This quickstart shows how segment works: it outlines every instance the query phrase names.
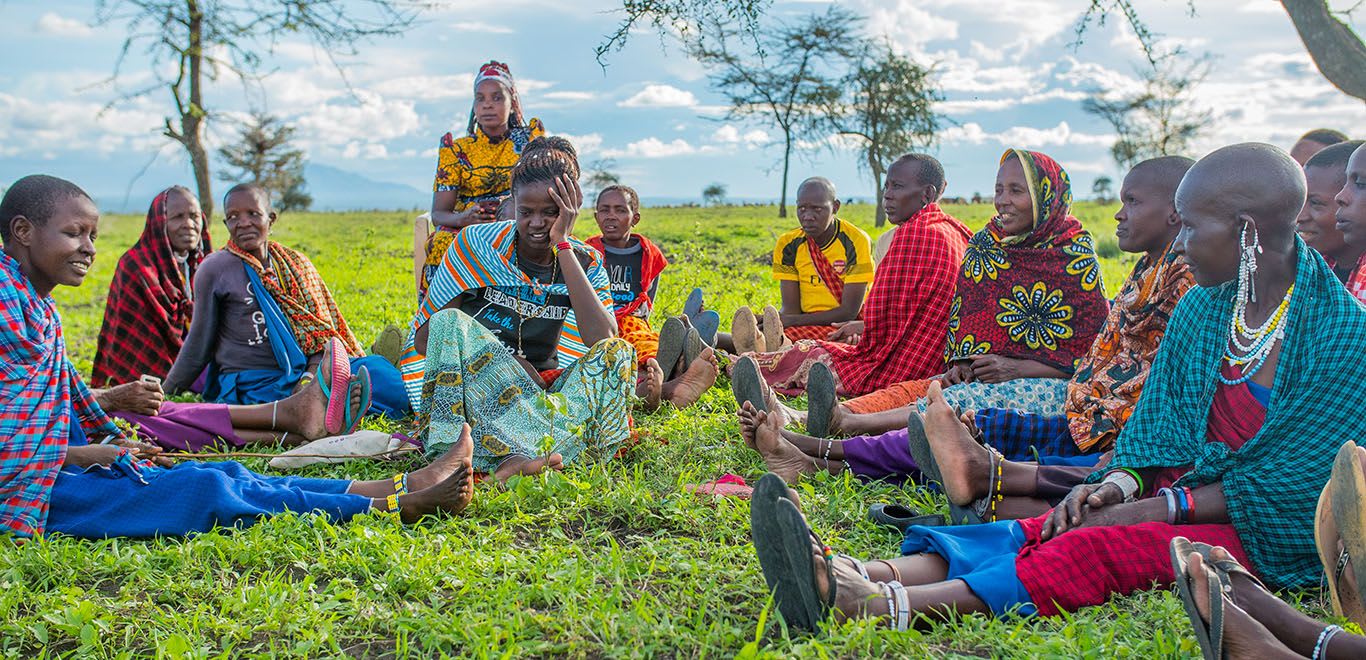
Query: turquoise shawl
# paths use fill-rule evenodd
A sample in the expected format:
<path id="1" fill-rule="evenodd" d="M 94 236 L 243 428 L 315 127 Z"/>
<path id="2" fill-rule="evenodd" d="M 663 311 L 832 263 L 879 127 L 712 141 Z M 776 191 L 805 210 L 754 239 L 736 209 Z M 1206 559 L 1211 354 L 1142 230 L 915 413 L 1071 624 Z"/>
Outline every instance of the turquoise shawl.
<path id="1" fill-rule="evenodd" d="M 1178 484 L 1192 487 L 1221 482 L 1231 520 L 1262 579 L 1281 589 L 1319 585 L 1321 571 L 1315 551 L 1312 528 L 1317 499 L 1328 480 L 1334 455 L 1344 440 L 1363 441 L 1366 431 L 1366 309 L 1347 292 L 1323 259 L 1297 237 L 1298 262 L 1295 285 L 1265 423 L 1260 432 L 1236 452 L 1219 443 L 1206 441 L 1206 429 L 1236 293 L 1236 281 L 1212 288 L 1196 287 L 1183 298 L 1175 310 L 1137 408 L 1120 435 L 1110 467 L 1146 468 L 1194 465 Z"/>

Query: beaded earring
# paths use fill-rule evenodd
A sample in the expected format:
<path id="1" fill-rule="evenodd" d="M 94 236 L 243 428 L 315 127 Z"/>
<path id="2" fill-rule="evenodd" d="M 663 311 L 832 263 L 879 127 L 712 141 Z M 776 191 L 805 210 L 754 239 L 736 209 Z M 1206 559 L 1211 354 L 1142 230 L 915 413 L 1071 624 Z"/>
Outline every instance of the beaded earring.
<path id="1" fill-rule="evenodd" d="M 1239 299 L 1244 305 L 1248 302 L 1257 303 L 1254 281 L 1255 273 L 1258 269 L 1257 256 L 1262 253 L 1257 230 L 1253 227 L 1251 242 L 1247 241 L 1248 223 L 1244 223 L 1240 232 L 1240 243 L 1241 252 L 1239 272 Z"/>

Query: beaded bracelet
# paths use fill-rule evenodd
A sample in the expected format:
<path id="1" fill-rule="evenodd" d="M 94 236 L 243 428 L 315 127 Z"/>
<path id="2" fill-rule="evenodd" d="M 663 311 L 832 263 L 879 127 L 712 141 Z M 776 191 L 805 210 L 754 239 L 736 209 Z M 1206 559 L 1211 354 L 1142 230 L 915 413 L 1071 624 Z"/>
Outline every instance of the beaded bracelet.
<path id="1" fill-rule="evenodd" d="M 1339 626 L 1335 625 L 1329 625 L 1323 629 L 1318 638 L 1314 648 L 1311 660 L 1318 660 L 1325 657 L 1324 652 L 1326 651 L 1328 642 L 1339 632 L 1343 629 Z"/>
<path id="2" fill-rule="evenodd" d="M 567 241 L 563 241 L 556 244 L 555 248 L 557 253 L 559 252 L 572 251 L 572 244 Z"/>
<path id="3" fill-rule="evenodd" d="M 1145 492 L 1145 486 L 1142 478 L 1137 471 L 1129 468 L 1117 468 L 1120 470 L 1128 474 L 1133 477 L 1137 485 L 1137 493 L 1141 493 Z"/>
<path id="4" fill-rule="evenodd" d="M 1130 502 L 1134 500 L 1139 490 L 1139 484 L 1132 474 L 1122 469 L 1115 469 L 1107 473 L 1102 483 L 1111 483 L 1117 486 L 1120 490 L 1124 502 Z"/>

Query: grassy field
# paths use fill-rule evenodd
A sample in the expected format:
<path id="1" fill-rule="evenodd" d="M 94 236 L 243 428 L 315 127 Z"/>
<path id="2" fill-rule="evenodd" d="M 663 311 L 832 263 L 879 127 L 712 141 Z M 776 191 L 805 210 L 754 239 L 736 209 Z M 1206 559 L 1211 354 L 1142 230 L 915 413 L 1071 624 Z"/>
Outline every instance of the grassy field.
<path id="1" fill-rule="evenodd" d="M 1177 599 L 1165 592 L 1138 595 L 1059 619 L 998 621 L 972 616 L 920 632 L 894 633 L 856 622 L 817 636 L 790 635 L 766 608 L 766 590 L 748 539 L 748 507 L 744 501 L 701 499 L 682 492 L 682 485 L 732 473 L 757 479 L 764 465 L 739 442 L 734 400 L 724 379 L 695 408 L 636 418 L 643 440 L 619 460 L 515 482 L 506 488 L 484 483 L 466 515 L 405 527 L 389 516 L 368 516 L 338 527 L 312 517 L 279 517 L 243 530 L 172 540 L 87 542 L 58 538 L 5 549 L 0 558 L 0 651 L 7 656 L 198 657 L 269 655 L 299 657 L 566 656 L 912 656 L 1147 658 L 1199 655 Z M 777 302 L 777 290 L 766 272 L 773 239 L 796 220 L 778 221 L 772 208 L 648 209 L 640 228 L 666 249 L 673 263 L 661 285 L 658 316 L 677 313 L 690 287 L 702 285 L 725 320 L 738 304 Z M 386 323 L 405 323 L 414 303 L 408 213 L 287 215 L 277 224 L 276 239 L 309 254 L 321 270 L 357 335 L 367 344 Z M 817 478 L 799 486 L 809 516 L 830 545 L 865 559 L 896 553 L 900 538 L 865 521 L 868 504 L 896 501 L 933 509 L 943 501 L 925 493 L 842 478 Z M 102 223 L 98 263 L 82 289 L 58 291 L 72 360 L 88 374 L 113 264 L 140 232 L 141 217 L 108 217 Z M 1097 236 L 1111 295 L 1133 261 L 1114 247 L 1112 209 L 1082 204 L 1077 213 Z M 373 463 L 311 469 L 311 476 L 379 478 L 405 466 Z M 991 214 L 988 205 L 949 209 L 976 228 Z M 854 207 L 843 215 L 871 230 L 871 207 Z M 593 233 L 592 218 L 583 218 L 578 235 Z M 226 231 L 215 223 L 214 236 L 221 243 Z"/>

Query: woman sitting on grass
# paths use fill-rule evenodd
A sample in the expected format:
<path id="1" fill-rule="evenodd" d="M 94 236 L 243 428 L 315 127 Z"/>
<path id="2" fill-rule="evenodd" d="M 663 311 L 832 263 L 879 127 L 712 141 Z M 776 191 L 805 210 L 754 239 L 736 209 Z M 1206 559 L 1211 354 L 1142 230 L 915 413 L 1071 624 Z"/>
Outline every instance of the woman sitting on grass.
<path id="1" fill-rule="evenodd" d="M 141 238 L 119 260 L 109 288 L 91 379 L 96 388 L 134 382 L 145 375 L 163 378 L 171 368 L 189 330 L 193 303 L 193 280 L 201 262 L 211 250 L 209 233 L 203 219 L 199 202 L 187 188 L 174 186 L 159 193 L 150 204 Z"/>
<path id="2" fill-rule="evenodd" d="M 0 529 L 22 539 L 53 532 L 87 538 L 172 536 L 252 524 L 262 517 L 288 512 L 319 512 L 338 522 L 369 511 L 397 511 L 407 523 L 434 512 L 461 512 L 473 496 L 469 463 L 470 441 L 413 474 L 376 481 L 266 477 L 249 472 L 238 463 L 183 463 L 170 469 L 138 457 L 157 457 L 157 449 L 128 441 L 99 406 L 67 358 L 60 318 L 50 292 L 58 285 L 80 286 L 93 261 L 99 213 L 87 194 L 73 183 L 39 174 L 15 181 L 0 203 L 0 238 L 5 246 L 0 258 L 0 464 Z M 352 409 L 359 405 L 359 389 L 346 385 Z M 88 444 L 91 438 L 100 438 L 107 444 Z"/>
<path id="3" fill-rule="evenodd" d="M 473 467 L 502 479 L 558 467 L 581 458 L 609 459 L 630 434 L 628 412 L 636 379 L 635 351 L 617 336 L 609 279 L 596 252 L 571 236 L 582 200 L 576 152 L 566 139 L 554 137 L 532 140 L 511 175 L 515 221 L 469 226 L 456 235 L 415 318 L 401 365 L 411 405 L 418 413 L 419 431 L 429 454 L 442 452 L 456 441 L 466 420 L 474 427 Z M 591 349 L 566 354 L 571 341 Z"/>
<path id="4" fill-rule="evenodd" d="M 224 196 L 225 223 L 230 234 L 226 247 L 206 258 L 196 276 L 193 314 L 187 339 L 165 381 L 165 390 L 173 395 L 190 389 L 207 367 L 203 395 L 209 401 L 239 405 L 270 403 L 284 399 L 316 375 L 324 347 L 331 338 L 339 340 L 359 377 L 369 412 L 401 416 L 408 411 L 397 369 L 381 356 L 366 357 L 337 307 L 325 282 L 307 256 L 269 239 L 276 217 L 266 190 L 255 184 L 238 184 Z M 331 385 L 323 382 L 325 395 Z"/>
<path id="5" fill-rule="evenodd" d="M 1219 149 L 1197 163 L 1183 179 L 1176 198 L 1182 226 L 1176 249 L 1187 258 L 1198 285 L 1178 305 L 1138 406 L 1121 435 L 1109 466 L 1075 489 L 1053 511 L 1033 519 L 956 527 L 910 527 L 901 548 L 904 556 L 867 564 L 837 557 L 820 545 L 776 476 L 755 493 L 752 515 L 755 548 L 787 622 L 811 630 L 834 609 L 839 617 L 884 617 L 897 629 L 907 628 L 920 613 L 937 619 L 967 613 L 1055 615 L 1174 581 L 1168 545 L 1178 536 L 1226 548 L 1233 557 L 1274 588 L 1301 588 L 1319 583 L 1319 562 L 1311 547 L 1314 504 L 1328 478 L 1327 457 L 1343 438 L 1366 434 L 1366 395 L 1353 385 L 1366 377 L 1359 355 L 1366 349 L 1366 312 L 1345 292 L 1323 260 L 1296 238 L 1293 226 L 1306 194 L 1303 173 L 1287 154 L 1269 145 L 1245 144 Z M 968 434 L 950 407 L 937 397 L 924 418 L 929 432 Z"/>

